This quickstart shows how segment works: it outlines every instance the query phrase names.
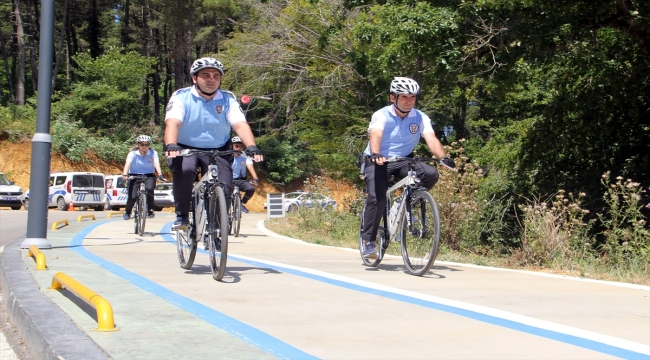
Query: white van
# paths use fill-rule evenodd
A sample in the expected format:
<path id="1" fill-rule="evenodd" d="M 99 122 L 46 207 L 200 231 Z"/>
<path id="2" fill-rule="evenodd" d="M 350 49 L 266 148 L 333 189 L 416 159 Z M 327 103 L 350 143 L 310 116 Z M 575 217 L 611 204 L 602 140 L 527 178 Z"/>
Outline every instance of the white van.
<path id="1" fill-rule="evenodd" d="M 24 196 L 22 188 L 21 188 L 8 179 L 6 177 L 3 173 L 0 173 L 0 206 L 4 207 L 5 206 L 11 207 L 12 210 L 19 210 L 23 205 Z M 24 207 L 27 209 L 27 206 Z"/>
<path id="2" fill-rule="evenodd" d="M 105 202 L 105 188 L 104 175 L 100 173 L 80 172 L 61 172 L 50 174 L 49 183 L 48 207 L 56 207 L 62 211 L 67 210 L 71 203 L 76 207 L 83 207 L 92 208 L 96 211 L 103 211 Z"/>
<path id="3" fill-rule="evenodd" d="M 105 175 L 105 179 L 106 197 L 104 206 L 105 210 L 114 210 L 116 211 L 126 207 L 126 203 L 128 199 L 128 180 L 124 180 L 121 174 L 117 175 Z"/>

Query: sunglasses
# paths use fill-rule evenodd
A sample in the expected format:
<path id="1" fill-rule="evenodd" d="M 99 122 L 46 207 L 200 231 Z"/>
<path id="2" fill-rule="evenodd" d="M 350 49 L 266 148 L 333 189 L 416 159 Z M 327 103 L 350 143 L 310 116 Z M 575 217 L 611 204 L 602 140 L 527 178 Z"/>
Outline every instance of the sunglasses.
<path id="1" fill-rule="evenodd" d="M 144 146 L 148 147 L 151 145 L 148 143 L 141 143 L 137 144 L 140 146 Z"/>

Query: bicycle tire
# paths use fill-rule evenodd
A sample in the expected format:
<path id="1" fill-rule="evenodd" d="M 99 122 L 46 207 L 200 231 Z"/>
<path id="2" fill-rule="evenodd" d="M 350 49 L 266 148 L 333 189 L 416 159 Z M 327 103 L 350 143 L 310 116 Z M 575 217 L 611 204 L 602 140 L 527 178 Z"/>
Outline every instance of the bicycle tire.
<path id="1" fill-rule="evenodd" d="M 411 218 L 402 222 L 402 236 L 401 247 L 403 260 L 408 272 L 413 275 L 417 276 L 421 276 L 427 273 L 432 266 L 438 253 L 440 238 L 440 219 L 437 205 L 432 195 L 426 191 L 417 191 L 412 194 L 410 201 L 411 207 Z M 410 215 L 406 213 L 407 218 Z"/>
<path id="2" fill-rule="evenodd" d="M 143 237 L 146 221 L 147 215 L 147 211 L 146 198 L 144 194 L 140 194 L 138 201 L 138 223 L 139 221 L 138 230 L 138 234 Z"/>
<path id="3" fill-rule="evenodd" d="M 218 281 L 222 279 L 226 269 L 228 244 L 228 216 L 224 192 L 222 187 L 218 186 L 213 186 L 210 194 L 208 207 L 209 215 L 209 229 L 207 230 L 209 233 L 209 248 L 210 266 L 212 271 L 213 279 Z"/>
<path id="4" fill-rule="evenodd" d="M 184 229 L 178 229 L 176 234 L 177 252 L 180 267 L 187 270 L 191 268 L 195 259 L 197 248 L 196 232 L 194 222 L 194 217 L 192 209 L 194 207 L 192 199 L 189 217 L 189 226 Z"/>
<path id="5" fill-rule="evenodd" d="M 231 215 L 233 219 L 232 224 L 232 234 L 236 237 L 238 237 L 240 233 L 241 217 L 241 199 L 238 192 L 233 196 L 232 207 L 233 210 Z"/>
<path id="6" fill-rule="evenodd" d="M 360 214 L 360 224 L 358 234 L 360 256 L 364 265 L 371 267 L 377 267 L 381 262 L 383 258 L 384 251 L 379 251 L 379 247 L 385 244 L 385 228 L 379 227 L 377 233 L 375 241 L 375 245 L 378 251 L 376 258 L 372 259 L 363 256 L 363 245 L 362 234 L 364 218 L 363 216 L 365 212 L 366 204 L 364 199 L 362 208 Z M 381 219 L 385 221 L 385 217 Z"/>
<path id="7" fill-rule="evenodd" d="M 139 211 L 139 201 L 136 201 L 132 210 L 134 225 L 134 232 L 135 234 L 139 234 L 139 221 L 138 217 Z"/>

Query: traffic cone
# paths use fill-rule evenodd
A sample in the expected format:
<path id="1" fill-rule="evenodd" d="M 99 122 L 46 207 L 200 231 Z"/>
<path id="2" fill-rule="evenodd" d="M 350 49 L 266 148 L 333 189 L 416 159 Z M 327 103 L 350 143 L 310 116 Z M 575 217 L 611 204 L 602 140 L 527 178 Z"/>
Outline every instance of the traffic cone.
<path id="1" fill-rule="evenodd" d="M 68 212 L 69 211 L 75 211 L 74 208 L 74 206 L 72 200 L 71 201 L 69 204 Z"/>

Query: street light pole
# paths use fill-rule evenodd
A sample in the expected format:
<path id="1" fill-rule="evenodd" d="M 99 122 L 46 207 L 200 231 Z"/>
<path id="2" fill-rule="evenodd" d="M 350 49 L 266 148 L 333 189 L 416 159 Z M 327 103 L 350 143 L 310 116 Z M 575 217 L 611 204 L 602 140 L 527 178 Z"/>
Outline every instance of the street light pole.
<path id="1" fill-rule="evenodd" d="M 51 243 L 47 240 L 48 183 L 49 177 L 52 139 L 50 133 L 51 96 L 52 90 L 53 39 L 54 25 L 54 0 L 41 0 L 40 42 L 39 47 L 39 62 L 36 130 L 32 140 L 32 147 L 30 181 L 30 194 L 26 234 L 25 240 L 19 246 L 23 249 L 35 244 L 38 248 L 51 248 Z"/>

